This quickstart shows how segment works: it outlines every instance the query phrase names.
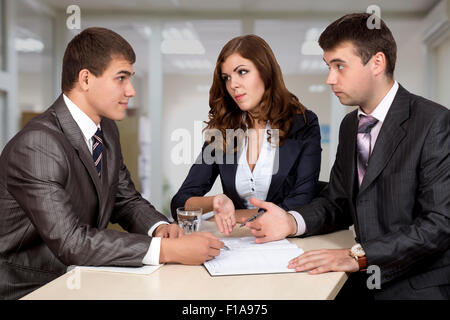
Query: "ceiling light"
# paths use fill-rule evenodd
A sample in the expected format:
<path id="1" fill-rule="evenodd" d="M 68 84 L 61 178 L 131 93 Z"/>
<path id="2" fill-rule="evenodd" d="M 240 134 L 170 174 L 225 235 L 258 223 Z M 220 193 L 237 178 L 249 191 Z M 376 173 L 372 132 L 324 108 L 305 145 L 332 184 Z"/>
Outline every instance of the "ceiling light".
<path id="1" fill-rule="evenodd" d="M 182 59 L 177 59 L 173 61 L 173 65 L 181 69 L 188 69 L 192 70 L 196 69 L 203 70 L 210 70 L 212 69 L 212 65 L 210 61 L 206 59 L 188 59 L 180 60 Z"/>
<path id="2" fill-rule="evenodd" d="M 198 40 L 193 39 L 191 40 L 178 39 L 176 40 L 164 40 L 161 45 L 161 50 L 163 54 L 180 54 L 197 55 L 201 55 L 205 54 L 205 49 L 202 43 Z"/>
<path id="3" fill-rule="evenodd" d="M 30 38 L 24 38 L 26 39 L 20 38 L 15 38 L 15 49 L 20 52 L 29 53 L 38 53 L 42 52 L 44 48 L 44 44 L 40 41 L 36 39 Z"/>
<path id="4" fill-rule="evenodd" d="M 161 45 L 161 50 L 163 54 L 182 54 L 197 55 L 201 55 L 205 54 L 205 49 L 203 45 L 197 38 L 195 34 L 191 29 L 186 27 L 180 30 L 174 27 L 171 27 L 162 31 L 163 41 Z"/>

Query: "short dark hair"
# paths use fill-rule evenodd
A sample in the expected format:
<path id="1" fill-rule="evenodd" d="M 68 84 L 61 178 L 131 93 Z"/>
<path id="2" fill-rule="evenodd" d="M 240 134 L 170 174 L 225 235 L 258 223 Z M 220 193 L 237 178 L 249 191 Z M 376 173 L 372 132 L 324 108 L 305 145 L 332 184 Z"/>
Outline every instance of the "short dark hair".
<path id="1" fill-rule="evenodd" d="M 82 69 L 87 69 L 96 76 L 101 76 L 111 61 L 115 57 L 122 57 L 132 64 L 134 64 L 136 58 L 135 53 L 130 44 L 121 36 L 115 32 L 106 28 L 92 27 L 84 30 L 73 38 L 69 43 L 65 51 L 63 59 L 61 88 L 63 92 L 69 92 L 74 86 L 74 84 L 77 80 L 79 73 Z"/>
<path id="2" fill-rule="evenodd" d="M 388 77 L 393 78 L 396 60 L 397 48 L 395 40 L 390 30 L 380 18 L 379 28 L 370 29 L 367 22 L 372 15 L 368 13 L 352 13 L 344 16 L 331 23 L 323 32 L 319 38 L 319 44 L 324 51 L 331 50 L 346 41 L 350 41 L 355 46 L 357 53 L 360 57 L 364 65 L 378 52 L 383 52 L 386 57 L 386 68 L 385 72 Z"/>

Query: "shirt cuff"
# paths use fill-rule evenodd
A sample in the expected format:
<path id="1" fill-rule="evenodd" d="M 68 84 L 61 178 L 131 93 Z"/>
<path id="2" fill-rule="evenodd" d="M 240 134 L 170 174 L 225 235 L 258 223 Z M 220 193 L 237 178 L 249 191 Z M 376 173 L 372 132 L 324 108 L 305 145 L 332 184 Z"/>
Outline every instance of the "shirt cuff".
<path id="1" fill-rule="evenodd" d="M 151 237 L 153 237 L 153 233 L 156 229 L 159 226 L 163 224 L 169 224 L 169 223 L 165 221 L 161 221 L 156 223 L 149 229 L 148 234 Z"/>
<path id="2" fill-rule="evenodd" d="M 153 237 L 148 251 L 144 257 L 142 263 L 145 265 L 160 265 L 159 260 L 160 255 L 161 239 L 160 237 Z"/>
<path id="3" fill-rule="evenodd" d="M 165 221 L 161 221 L 157 223 L 156 223 L 149 229 L 148 234 L 152 239 L 148 252 L 146 254 L 143 259 L 143 264 L 148 265 L 160 265 L 159 260 L 160 255 L 161 239 L 160 237 L 153 237 L 153 233 L 156 229 L 159 226 L 163 224 L 170 224 Z"/>
<path id="4" fill-rule="evenodd" d="M 306 224 L 304 218 L 296 211 L 294 211 L 288 211 L 288 213 L 292 215 L 296 221 L 297 225 L 297 233 L 293 236 L 298 236 L 303 235 L 306 231 Z"/>

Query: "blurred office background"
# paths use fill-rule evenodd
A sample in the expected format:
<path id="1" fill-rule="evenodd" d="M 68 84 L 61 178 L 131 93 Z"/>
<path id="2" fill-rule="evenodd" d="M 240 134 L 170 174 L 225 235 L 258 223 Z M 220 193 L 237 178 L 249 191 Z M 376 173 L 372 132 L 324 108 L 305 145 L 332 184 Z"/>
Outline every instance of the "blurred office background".
<path id="1" fill-rule="evenodd" d="M 287 88 L 299 97 L 300 101 L 318 115 L 321 126 L 323 152 L 320 179 L 327 182 L 335 154 L 339 124 L 344 115 L 354 108 L 342 106 L 325 83 L 327 69 L 317 43 L 318 37 L 327 24 L 345 14 L 352 12 L 365 12 L 372 4 L 380 9 L 381 15 L 392 31 L 399 47 L 395 78 L 410 91 L 450 107 L 450 88 L 447 79 L 450 69 L 450 0 L 364 0 L 360 1 L 342 0 L 131 0 L 0 0 L 0 151 L 7 142 L 29 119 L 45 110 L 59 96 L 62 58 L 66 45 L 72 37 L 86 27 L 99 26 L 110 28 L 125 37 L 135 49 L 137 56 L 134 84 L 137 94 L 131 103 L 126 120 L 119 121 L 124 158 L 138 189 L 160 210 L 167 214 L 169 201 L 184 180 L 191 165 L 199 153 L 203 140 L 202 133 L 203 121 L 207 120 L 209 91 L 217 55 L 226 42 L 237 35 L 253 33 L 262 36 L 273 49 L 283 72 Z M 220 184 L 217 180 L 211 194 L 221 192 Z M 72 29 L 78 21 L 81 29 Z"/>

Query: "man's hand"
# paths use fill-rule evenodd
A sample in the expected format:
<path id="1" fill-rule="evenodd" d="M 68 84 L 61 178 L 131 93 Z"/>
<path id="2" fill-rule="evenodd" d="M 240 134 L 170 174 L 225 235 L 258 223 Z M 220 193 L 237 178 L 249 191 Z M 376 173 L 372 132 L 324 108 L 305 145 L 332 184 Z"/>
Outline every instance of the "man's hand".
<path id="1" fill-rule="evenodd" d="M 174 239 L 165 238 L 161 239 L 160 263 L 179 263 L 187 265 L 200 265 L 205 262 L 212 259 L 220 254 L 220 249 L 224 247 L 224 243 L 210 233 L 204 232 L 197 232 Z"/>
<path id="2" fill-rule="evenodd" d="M 266 209 L 266 212 L 255 220 L 251 222 L 246 223 L 246 226 L 249 227 L 252 233 L 256 238 L 255 243 L 263 243 L 283 239 L 290 235 L 297 233 L 297 224 L 294 217 L 281 208 L 274 204 L 269 202 L 265 202 L 251 197 L 250 201 L 254 206 Z M 243 222 L 247 219 L 242 219 L 241 222 Z"/>
<path id="3" fill-rule="evenodd" d="M 350 255 L 350 249 L 324 249 L 322 250 L 316 250 L 308 251 L 301 255 L 289 261 L 288 268 L 293 269 L 297 272 L 308 271 L 309 274 L 317 274 L 334 271 L 349 272 L 355 272 L 359 270 L 358 262 L 352 257 Z"/>
<path id="4" fill-rule="evenodd" d="M 232 200 L 228 198 L 225 194 L 219 194 L 214 197 L 213 202 L 213 207 L 215 220 L 218 227 L 221 233 L 225 233 L 227 236 L 231 233 L 236 223 L 235 208 Z"/>
<path id="5" fill-rule="evenodd" d="M 183 229 L 173 222 L 172 224 L 163 224 L 157 227 L 153 233 L 154 237 L 169 238 L 177 238 L 181 237 L 185 234 L 184 233 Z"/>

